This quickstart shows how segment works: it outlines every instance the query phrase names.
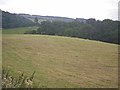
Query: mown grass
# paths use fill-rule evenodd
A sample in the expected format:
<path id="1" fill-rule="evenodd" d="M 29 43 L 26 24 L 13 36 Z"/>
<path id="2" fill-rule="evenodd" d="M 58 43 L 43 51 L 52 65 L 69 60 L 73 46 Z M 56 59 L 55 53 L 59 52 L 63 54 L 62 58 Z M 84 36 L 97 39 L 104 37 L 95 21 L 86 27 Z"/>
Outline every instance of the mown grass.
<path id="1" fill-rule="evenodd" d="M 118 45 L 100 42 L 96 41 L 92 41 L 83 39 L 64 37 L 57 36 L 37 35 L 19 35 L 15 34 L 5 35 L 4 33 L 3 38 L 3 67 L 8 68 L 11 70 L 15 71 L 17 73 L 21 72 L 25 72 L 29 75 L 30 74 L 34 71 L 36 71 L 35 78 L 34 77 L 35 82 L 40 83 L 37 87 L 41 87 L 58 88 L 71 87 L 71 88 L 75 87 L 86 88 L 102 88 L 100 87 L 109 88 L 118 87 Z"/>
<path id="2" fill-rule="evenodd" d="M 32 27 L 23 27 L 10 29 L 4 29 L 2 30 L 2 34 L 23 34 L 27 31 L 37 30 L 38 27 L 34 26 Z"/>

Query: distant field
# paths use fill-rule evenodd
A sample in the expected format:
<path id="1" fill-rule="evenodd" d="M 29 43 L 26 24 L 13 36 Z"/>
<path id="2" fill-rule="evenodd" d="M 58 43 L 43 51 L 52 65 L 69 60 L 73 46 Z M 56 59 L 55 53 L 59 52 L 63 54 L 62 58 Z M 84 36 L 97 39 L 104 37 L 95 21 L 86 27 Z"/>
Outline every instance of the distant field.
<path id="1" fill-rule="evenodd" d="M 30 31 L 35 30 L 39 27 L 34 26 L 32 27 L 23 27 L 10 29 L 6 29 L 2 30 L 2 33 L 5 34 L 23 34 L 27 31 Z"/>
<path id="2" fill-rule="evenodd" d="M 63 87 L 67 87 L 94 88 L 102 88 L 100 87 L 109 88 L 118 87 L 118 45 L 100 42 L 87 40 L 83 39 L 72 38 L 56 36 L 38 35 L 21 35 L 13 34 L 8 35 L 4 34 L 3 37 L 3 66 L 4 68 L 8 68 L 16 73 L 19 73 L 24 72 L 30 74 L 35 70 L 36 72 L 34 80 L 40 83 L 39 87 L 52 87 L 52 88 L 56 87 L 58 88 Z M 18 31 L 13 30 L 14 34 Z"/>

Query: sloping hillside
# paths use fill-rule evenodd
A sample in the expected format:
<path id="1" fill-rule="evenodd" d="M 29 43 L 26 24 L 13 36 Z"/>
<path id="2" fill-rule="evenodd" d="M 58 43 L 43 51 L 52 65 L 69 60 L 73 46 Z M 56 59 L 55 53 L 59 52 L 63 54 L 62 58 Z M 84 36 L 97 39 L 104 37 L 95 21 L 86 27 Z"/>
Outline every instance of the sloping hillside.
<path id="1" fill-rule="evenodd" d="M 57 21 L 70 22 L 74 21 L 76 19 L 66 17 L 62 17 L 54 16 L 47 16 L 35 15 L 23 14 L 19 14 L 19 15 L 24 17 L 30 20 L 34 21 L 35 18 L 38 18 L 39 23 L 43 22 L 41 21 Z"/>
<path id="2" fill-rule="evenodd" d="M 32 30 L 37 30 L 39 28 L 35 26 L 31 27 L 22 27 L 16 28 L 4 29 L 2 30 L 2 34 L 24 34 L 25 32 L 34 31 Z"/>
<path id="3" fill-rule="evenodd" d="M 22 27 L 31 26 L 35 25 L 33 21 L 32 23 L 32 21 L 21 16 L 16 14 L 14 14 L 7 12 L 2 11 L 2 28 L 11 28 Z"/>
<path id="4" fill-rule="evenodd" d="M 36 72 L 34 80 L 39 83 L 39 87 L 53 87 L 51 88 L 58 87 L 74 87 L 87 88 L 85 87 L 92 88 L 102 88 L 102 87 L 106 88 L 111 87 L 113 88 L 118 87 L 118 46 L 114 44 L 105 43 L 96 41 L 74 38 L 63 37 L 57 36 L 37 35 L 3 35 L 3 68 L 7 68 L 15 72 L 15 73 L 19 73 L 24 72 L 30 74 L 35 70 Z"/>

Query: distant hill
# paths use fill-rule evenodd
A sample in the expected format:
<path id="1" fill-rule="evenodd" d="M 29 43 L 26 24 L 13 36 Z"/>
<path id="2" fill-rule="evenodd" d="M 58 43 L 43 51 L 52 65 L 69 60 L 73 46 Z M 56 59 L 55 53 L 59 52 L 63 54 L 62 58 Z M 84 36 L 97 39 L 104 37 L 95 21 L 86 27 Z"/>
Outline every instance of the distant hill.
<path id="1" fill-rule="evenodd" d="M 34 22 L 28 19 L 26 19 L 26 18 L 21 16 L 17 14 L 13 14 L 8 12 L 2 11 L 2 28 L 11 28 L 22 27 L 31 26 L 35 25 Z"/>
<path id="2" fill-rule="evenodd" d="M 85 23 L 86 21 L 86 19 L 82 18 L 76 18 L 76 19 L 65 17 L 51 16 L 47 16 L 35 15 L 23 14 L 19 14 L 19 15 L 24 17 L 30 20 L 34 21 L 35 18 L 38 18 L 40 24 L 42 21 L 52 21 L 50 22 L 55 21 L 69 22 L 77 21 Z"/>
<path id="3" fill-rule="evenodd" d="M 39 23 L 40 28 L 35 31 L 33 30 L 31 34 L 38 34 L 53 35 L 66 36 L 71 37 L 75 37 L 87 39 L 102 41 L 111 43 L 115 43 L 118 44 L 120 39 L 118 39 L 118 29 L 120 26 L 120 21 L 115 21 L 108 19 L 102 20 L 104 21 L 97 20 L 93 18 L 87 19 L 81 18 L 77 18 L 75 19 L 66 17 L 48 16 L 33 15 L 25 14 L 10 14 L 12 13 L 2 11 L 3 15 L 2 22 L 3 20 L 3 28 L 13 28 L 20 27 L 33 26 L 35 25 L 34 21 L 36 17 L 37 18 Z M 58 21 L 60 22 L 57 22 Z"/>

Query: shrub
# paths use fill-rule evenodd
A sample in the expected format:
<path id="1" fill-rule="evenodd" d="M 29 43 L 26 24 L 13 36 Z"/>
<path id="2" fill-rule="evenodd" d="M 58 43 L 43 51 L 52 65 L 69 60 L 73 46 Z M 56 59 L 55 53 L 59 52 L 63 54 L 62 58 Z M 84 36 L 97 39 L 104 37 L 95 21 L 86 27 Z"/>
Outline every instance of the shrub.
<path id="1" fill-rule="evenodd" d="M 35 70 L 30 77 L 29 77 L 23 73 L 17 77 L 14 76 L 10 74 L 10 70 L 3 70 L 3 71 L 2 75 L 3 73 L 2 78 L 2 88 L 33 88 L 33 80 L 35 72 Z"/>

